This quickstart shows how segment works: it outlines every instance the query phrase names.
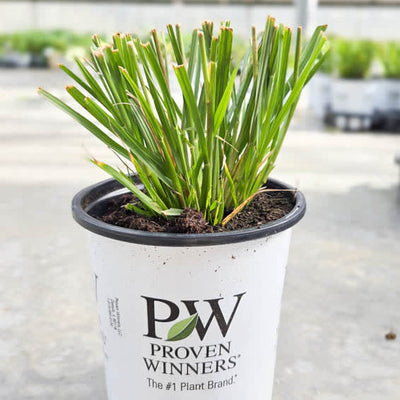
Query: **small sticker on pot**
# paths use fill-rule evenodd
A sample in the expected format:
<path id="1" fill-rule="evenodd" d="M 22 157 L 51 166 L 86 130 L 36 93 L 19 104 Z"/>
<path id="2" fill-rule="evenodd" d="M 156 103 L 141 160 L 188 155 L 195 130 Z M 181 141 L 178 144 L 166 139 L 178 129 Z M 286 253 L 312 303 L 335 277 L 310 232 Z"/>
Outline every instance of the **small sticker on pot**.
<path id="1" fill-rule="evenodd" d="M 107 298 L 108 308 L 109 322 L 111 327 L 117 332 L 119 336 L 122 336 L 121 323 L 119 304 L 119 298 L 115 297 L 115 298 Z"/>

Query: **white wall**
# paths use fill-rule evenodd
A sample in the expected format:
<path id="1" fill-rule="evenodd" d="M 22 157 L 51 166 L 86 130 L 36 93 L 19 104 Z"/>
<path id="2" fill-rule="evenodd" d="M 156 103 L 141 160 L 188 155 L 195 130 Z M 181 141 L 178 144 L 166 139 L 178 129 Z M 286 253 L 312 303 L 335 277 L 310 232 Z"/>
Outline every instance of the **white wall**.
<path id="1" fill-rule="evenodd" d="M 293 6 L 259 5 L 242 6 L 216 5 L 189 5 L 175 4 L 171 5 L 163 4 L 152 5 L 140 4 L 75 3 L 41 2 L 0 2 L 0 31 L 5 32 L 35 28 L 45 29 L 58 28 L 68 28 L 83 32 L 98 32 L 111 33 L 119 31 L 147 32 L 153 27 L 162 28 L 168 23 L 181 23 L 185 30 L 190 30 L 206 19 L 211 19 L 216 22 L 229 19 L 237 32 L 248 37 L 250 30 L 250 26 L 255 25 L 261 29 L 268 14 L 275 16 L 279 22 L 295 26 L 295 11 Z M 340 34 L 345 36 L 366 37 L 377 39 L 391 38 L 400 39 L 400 6 L 386 7 L 331 7 L 325 6 L 319 8 L 316 20 L 320 23 L 329 23 L 329 33 Z"/>
<path id="2" fill-rule="evenodd" d="M 337 35 L 349 37 L 356 37 L 374 39 L 400 39 L 400 6 L 372 7 L 350 6 L 343 7 L 325 6 L 319 8 L 317 14 L 317 21 L 328 24 L 330 33 Z"/>
<path id="3" fill-rule="evenodd" d="M 237 6 L 215 5 L 210 6 L 170 4 L 126 4 L 88 3 L 80 4 L 76 3 L 38 2 L 34 5 L 29 2 L 10 2 L 0 2 L 0 31 L 11 31 L 34 28 L 46 29 L 55 28 L 67 28 L 85 32 L 103 32 L 108 33 L 120 31 L 148 32 L 152 27 L 164 28 L 167 23 L 180 23 L 187 30 L 191 30 L 207 19 L 217 22 L 224 20 L 230 20 L 237 31 L 247 35 L 252 24 L 263 27 L 266 15 L 270 14 L 287 23 L 294 23 L 294 11 L 292 7 L 270 6 Z"/>

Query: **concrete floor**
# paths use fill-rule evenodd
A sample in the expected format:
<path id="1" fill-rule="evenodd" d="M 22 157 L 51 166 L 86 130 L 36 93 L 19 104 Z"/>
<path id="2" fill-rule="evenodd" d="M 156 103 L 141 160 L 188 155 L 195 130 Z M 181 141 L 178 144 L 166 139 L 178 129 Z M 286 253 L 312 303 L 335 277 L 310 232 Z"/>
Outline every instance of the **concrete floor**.
<path id="1" fill-rule="evenodd" d="M 397 168 L 393 162 L 394 152 L 400 150 L 400 135 L 324 132 L 315 122 L 299 116 L 293 126 L 273 176 L 298 186 L 307 196 L 308 214 L 294 230 L 283 304 L 273 400 L 398 400 L 400 396 L 400 338 L 388 342 L 384 335 L 392 329 L 400 335 L 400 206 Z M 92 275 L 88 261 L 85 232 L 70 217 L 70 201 L 76 190 L 106 177 L 87 161 L 87 154 L 94 153 L 100 159 L 108 158 L 107 152 L 76 124 L 35 94 L 36 86 L 63 88 L 63 77 L 57 72 L 4 71 L 0 72 L 0 204 L 2 228 L 0 234 L 0 400 L 105 400 L 102 347 L 98 327 Z"/>

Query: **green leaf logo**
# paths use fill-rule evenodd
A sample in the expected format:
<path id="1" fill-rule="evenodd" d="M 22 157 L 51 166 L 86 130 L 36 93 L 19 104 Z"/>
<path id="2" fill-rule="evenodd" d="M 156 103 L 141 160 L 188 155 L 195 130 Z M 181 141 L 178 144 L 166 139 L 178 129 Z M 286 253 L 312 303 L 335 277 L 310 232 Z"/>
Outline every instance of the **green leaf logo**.
<path id="1" fill-rule="evenodd" d="M 177 341 L 182 340 L 188 337 L 192 333 L 196 326 L 198 318 L 198 312 L 189 317 L 175 324 L 170 328 L 166 341 Z"/>

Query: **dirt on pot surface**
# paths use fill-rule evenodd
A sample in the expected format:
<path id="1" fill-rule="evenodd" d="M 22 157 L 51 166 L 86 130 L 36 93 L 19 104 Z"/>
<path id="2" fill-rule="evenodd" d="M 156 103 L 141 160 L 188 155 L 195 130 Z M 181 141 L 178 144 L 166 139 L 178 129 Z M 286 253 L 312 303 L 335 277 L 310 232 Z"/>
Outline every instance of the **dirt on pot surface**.
<path id="1" fill-rule="evenodd" d="M 93 215 L 98 219 L 107 223 L 121 227 L 152 232 L 181 233 L 187 234 L 196 233 L 208 233 L 238 230 L 254 227 L 258 227 L 262 225 L 279 219 L 283 217 L 293 209 L 295 202 L 292 191 L 277 191 L 273 190 L 260 193 L 255 196 L 248 206 L 233 218 L 224 226 L 219 225 L 214 227 L 207 223 L 202 213 L 196 210 L 188 208 L 178 217 L 166 219 L 159 217 L 147 217 L 126 209 L 125 205 L 129 203 L 135 203 L 136 199 L 133 194 L 124 194 L 110 200 L 106 203 L 102 215 Z"/>
<path id="2" fill-rule="evenodd" d="M 386 340 L 395 340 L 397 336 L 395 332 L 392 330 L 385 335 Z"/>

